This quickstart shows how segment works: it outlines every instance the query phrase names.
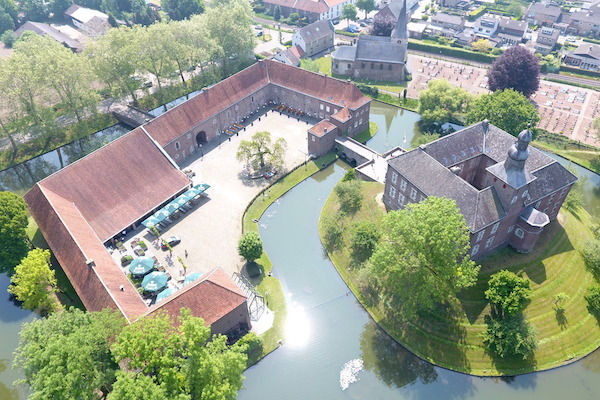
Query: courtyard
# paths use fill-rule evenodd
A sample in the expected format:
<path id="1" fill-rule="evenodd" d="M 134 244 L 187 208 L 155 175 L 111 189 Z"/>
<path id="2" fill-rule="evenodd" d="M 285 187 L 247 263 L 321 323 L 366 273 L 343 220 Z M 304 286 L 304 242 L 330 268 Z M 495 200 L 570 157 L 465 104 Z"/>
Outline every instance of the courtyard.
<path id="1" fill-rule="evenodd" d="M 257 194 L 287 171 L 304 162 L 307 158 L 307 131 L 313 123 L 273 111 L 269 111 L 256 119 L 237 135 L 230 137 L 223 135 L 214 141 L 203 146 L 202 151 L 196 153 L 181 167 L 192 176 L 193 184 L 207 183 L 211 187 L 189 206 L 189 211 L 184 213 L 176 212 L 177 218 L 172 218 L 172 223 L 161 229 L 161 239 L 176 236 L 181 239 L 181 243 L 172 247 L 173 253 L 161 250 L 160 245 L 153 234 L 142 226 L 127 235 L 121 251 L 113 251 L 114 260 L 120 265 L 120 258 L 124 255 L 139 256 L 134 253 L 135 243 L 141 239 L 146 245 L 145 255 L 156 259 L 156 267 L 166 272 L 170 279 L 167 286 L 174 289 L 182 288 L 185 277 L 195 273 L 204 274 L 217 267 L 221 268 L 229 275 L 240 271 L 245 261 L 238 255 L 237 244 L 241 235 L 242 217 L 246 207 Z M 283 166 L 272 178 L 254 177 L 242 162 L 237 160 L 236 155 L 240 140 L 250 140 L 253 134 L 262 131 L 270 131 L 273 142 L 282 136 L 288 143 Z M 187 268 L 185 272 L 179 260 L 179 256 Z M 128 274 L 128 267 L 123 267 L 123 272 Z"/>

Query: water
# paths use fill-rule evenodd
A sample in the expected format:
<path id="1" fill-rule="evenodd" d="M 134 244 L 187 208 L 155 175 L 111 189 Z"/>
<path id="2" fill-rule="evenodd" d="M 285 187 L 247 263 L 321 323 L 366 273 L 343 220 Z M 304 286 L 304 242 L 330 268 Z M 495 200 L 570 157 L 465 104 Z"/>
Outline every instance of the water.
<path id="1" fill-rule="evenodd" d="M 171 109 L 177 105 L 182 103 L 189 99 L 190 99 L 195 96 L 199 93 L 201 92 L 201 90 L 197 90 L 188 94 L 187 96 L 183 96 L 163 105 L 149 111 L 149 114 L 153 115 L 156 117 L 162 114 L 167 110 Z"/>
<path id="2" fill-rule="evenodd" d="M 420 132 L 417 123 L 420 119 L 420 115 L 417 113 L 388 105 L 374 100 L 371 104 L 370 117 L 370 121 L 376 123 L 378 127 L 378 132 L 368 143 L 369 147 L 378 152 L 382 153 L 394 147 L 399 146 L 406 149 L 411 148 L 411 143 L 416 137 L 420 136 Z"/>
<path id="3" fill-rule="evenodd" d="M 318 236 L 318 218 L 324 202 L 345 171 L 338 163 L 300 184 L 268 208 L 260 220 L 259 227 L 264 246 L 273 264 L 274 275 L 281 281 L 286 298 L 290 319 L 284 345 L 245 373 L 244 389 L 239 392 L 239 399 L 475 399 L 597 399 L 600 392 L 600 352 L 596 352 L 581 361 L 569 366 L 549 371 L 502 379 L 472 377 L 433 366 L 415 357 L 398 345 L 376 326 L 348 289 L 323 250 Z M 354 360 L 363 360 L 362 370 L 356 371 L 360 365 Z"/>

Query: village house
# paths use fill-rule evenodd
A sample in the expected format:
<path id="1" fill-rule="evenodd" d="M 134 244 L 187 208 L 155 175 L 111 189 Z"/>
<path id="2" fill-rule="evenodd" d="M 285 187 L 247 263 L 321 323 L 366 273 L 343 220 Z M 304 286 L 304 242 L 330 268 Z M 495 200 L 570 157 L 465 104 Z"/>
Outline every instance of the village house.
<path id="1" fill-rule="evenodd" d="M 585 9 L 571 13 L 569 20 L 569 31 L 584 36 L 600 36 L 600 2 L 596 2 L 595 4 L 591 5 L 589 9 L 585 10 Z"/>
<path id="2" fill-rule="evenodd" d="M 498 39 L 500 39 L 500 43 L 509 46 L 515 46 L 523 42 L 524 36 L 527 30 L 528 25 L 527 22 L 521 21 L 516 21 L 509 18 L 499 18 L 498 31 Z"/>
<path id="3" fill-rule="evenodd" d="M 388 209 L 393 210 L 401 208 L 410 203 L 420 202 L 428 196 L 446 197 L 455 201 L 465 220 L 470 233 L 471 255 L 473 259 L 481 258 L 502 246 L 508 245 L 520 252 L 528 252 L 532 250 L 545 227 L 556 218 L 562 204 L 577 178 L 555 160 L 529 145 L 533 137 L 529 130 L 525 130 L 516 138 L 486 121 L 483 121 L 432 142 L 403 153 L 389 160 L 383 201 Z"/>
<path id="4" fill-rule="evenodd" d="M 412 9 L 413 6 L 417 4 L 417 0 L 407 0 L 405 7 L 402 0 L 391 0 L 390 4 L 386 4 L 374 15 L 373 19 L 374 23 L 390 23 L 395 26 L 401 14 L 401 10 L 404 8 L 407 12 Z"/>
<path id="5" fill-rule="evenodd" d="M 549 54 L 554 48 L 557 42 L 560 32 L 556 29 L 547 27 L 543 27 L 539 30 L 534 47 L 535 51 L 543 55 Z"/>
<path id="6" fill-rule="evenodd" d="M 448 29 L 451 29 L 458 32 L 462 31 L 464 28 L 464 22 L 463 18 L 459 16 L 442 13 L 437 13 L 431 17 L 431 22 L 433 25 Z"/>
<path id="7" fill-rule="evenodd" d="M 551 26 L 556 23 L 560 21 L 562 12 L 561 8 L 555 4 L 548 2 L 536 2 L 531 4 L 525 13 L 524 17 L 529 24 L 534 25 L 538 25 Z"/>
<path id="8" fill-rule="evenodd" d="M 32 32 L 41 35 L 48 36 L 75 52 L 79 52 L 83 51 L 84 46 L 76 37 L 78 36 L 76 31 L 71 27 L 64 25 L 65 26 L 60 26 L 37 22 L 27 21 L 15 31 L 15 37 L 19 38 L 26 32 Z M 72 32 L 67 32 L 61 31 L 69 28 Z"/>
<path id="9" fill-rule="evenodd" d="M 293 46 L 283 50 L 279 50 L 273 57 L 273 59 L 281 62 L 286 64 L 298 67 L 301 63 L 301 59 L 304 54 L 301 48 L 297 46 Z"/>
<path id="10" fill-rule="evenodd" d="M 105 34 L 111 27 L 108 21 L 108 15 L 100 11 L 88 8 L 82 7 L 76 4 L 72 4 L 63 14 L 69 19 L 70 19 L 74 26 L 80 29 L 91 37 L 97 37 Z"/>
<path id="11" fill-rule="evenodd" d="M 331 20 L 341 17 L 342 9 L 345 4 L 354 4 L 355 0 L 262 0 L 269 14 L 273 15 L 278 6 L 282 17 L 287 17 L 292 13 L 297 13 L 301 17 L 306 17 L 311 22 L 322 20 Z"/>
<path id="12" fill-rule="evenodd" d="M 567 53 L 564 59 L 564 63 L 570 65 L 583 69 L 594 71 L 600 71 L 600 45 L 589 43 L 584 43 L 575 50 Z"/>
<path id="13" fill-rule="evenodd" d="M 295 32 L 292 38 L 292 45 L 300 48 L 303 52 L 303 56 L 310 57 L 326 51 L 334 47 L 334 28 L 330 20 L 320 20 L 301 28 Z"/>

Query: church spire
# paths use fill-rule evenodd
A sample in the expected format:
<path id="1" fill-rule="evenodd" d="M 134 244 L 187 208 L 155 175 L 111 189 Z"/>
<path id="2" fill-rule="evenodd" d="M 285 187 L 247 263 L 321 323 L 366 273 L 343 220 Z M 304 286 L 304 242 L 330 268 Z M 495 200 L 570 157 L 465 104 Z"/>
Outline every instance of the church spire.
<path id="1" fill-rule="evenodd" d="M 407 13 L 407 7 L 406 0 L 399 0 L 402 2 L 400 10 L 398 15 L 398 19 L 395 27 L 392 32 L 391 37 L 393 41 L 401 42 L 408 40 L 407 23 L 408 18 Z"/>
<path id="2" fill-rule="evenodd" d="M 527 128 L 521 132 L 518 136 L 516 143 L 511 146 L 508 152 L 508 156 L 505 162 L 505 167 L 507 170 L 510 169 L 517 171 L 523 171 L 524 169 L 525 163 L 529 155 L 528 146 L 532 140 L 532 136 L 531 131 Z"/>

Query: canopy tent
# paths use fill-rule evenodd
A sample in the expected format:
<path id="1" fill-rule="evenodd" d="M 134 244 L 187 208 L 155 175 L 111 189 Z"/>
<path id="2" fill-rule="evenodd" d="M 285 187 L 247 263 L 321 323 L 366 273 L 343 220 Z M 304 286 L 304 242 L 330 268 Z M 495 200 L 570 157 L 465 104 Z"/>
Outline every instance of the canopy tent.
<path id="1" fill-rule="evenodd" d="M 145 291 L 152 292 L 156 292 L 165 287 L 167 283 L 168 279 L 167 275 L 164 272 L 154 271 L 145 276 L 142 282 L 142 287 Z"/>
<path id="2" fill-rule="evenodd" d="M 203 275 L 200 273 L 192 273 L 186 277 L 183 283 L 184 286 L 193 282 L 201 277 Z"/>
<path id="3" fill-rule="evenodd" d="M 163 300 L 167 298 L 177 291 L 176 289 L 170 288 L 166 288 L 157 295 L 155 302 L 156 303 Z"/>
<path id="4" fill-rule="evenodd" d="M 129 271 L 134 275 L 145 275 L 153 269 L 154 265 L 154 260 L 150 257 L 141 257 L 134 259 L 131 263 L 129 267 Z"/>

